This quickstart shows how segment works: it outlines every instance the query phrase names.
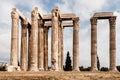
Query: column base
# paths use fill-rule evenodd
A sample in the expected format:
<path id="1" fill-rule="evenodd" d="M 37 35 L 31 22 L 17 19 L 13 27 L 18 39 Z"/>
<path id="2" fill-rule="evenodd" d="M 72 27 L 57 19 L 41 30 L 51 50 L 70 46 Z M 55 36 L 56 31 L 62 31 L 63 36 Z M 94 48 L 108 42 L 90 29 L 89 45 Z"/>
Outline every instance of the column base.
<path id="1" fill-rule="evenodd" d="M 113 68 L 115 69 L 109 69 L 109 72 L 118 72 L 117 68 Z"/>
<path id="2" fill-rule="evenodd" d="M 31 68 L 29 69 L 27 70 L 29 71 L 39 71 L 38 68 Z"/>
<path id="3" fill-rule="evenodd" d="M 21 71 L 26 71 L 26 69 L 21 69 Z"/>
<path id="4" fill-rule="evenodd" d="M 65 70 L 62 69 L 58 71 L 62 72 Z"/>
<path id="5" fill-rule="evenodd" d="M 39 68 L 39 71 L 44 71 L 44 68 Z"/>
<path id="6" fill-rule="evenodd" d="M 57 70 L 51 69 L 49 70 L 52 71 L 60 71 L 56 69 Z"/>
<path id="7" fill-rule="evenodd" d="M 97 68 L 91 68 L 90 71 L 95 72 L 99 71 L 98 70 Z"/>
<path id="8" fill-rule="evenodd" d="M 63 70 L 63 69 L 59 69 L 60 72 L 65 70 Z"/>
<path id="9" fill-rule="evenodd" d="M 79 68 L 76 68 L 71 71 L 80 71 Z"/>
<path id="10" fill-rule="evenodd" d="M 44 69 L 44 71 L 48 71 L 48 69 Z"/>
<path id="11" fill-rule="evenodd" d="M 8 65 L 9 66 L 5 66 L 6 71 L 10 72 L 14 72 L 21 71 L 20 66 L 16 66 Z"/>

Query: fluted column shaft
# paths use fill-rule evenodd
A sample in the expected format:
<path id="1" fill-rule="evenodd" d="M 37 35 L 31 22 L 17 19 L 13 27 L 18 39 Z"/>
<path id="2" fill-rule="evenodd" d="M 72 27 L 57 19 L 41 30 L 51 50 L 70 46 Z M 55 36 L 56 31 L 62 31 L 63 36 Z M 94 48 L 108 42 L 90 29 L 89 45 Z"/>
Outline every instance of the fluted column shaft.
<path id="1" fill-rule="evenodd" d="M 41 21 L 40 19 L 38 23 L 40 24 L 38 24 L 39 26 L 38 39 L 38 66 L 39 70 L 44 70 L 44 27 L 42 19 Z"/>
<path id="2" fill-rule="evenodd" d="M 30 55 L 31 59 L 30 62 L 31 60 L 30 64 L 31 62 L 30 67 L 30 71 L 38 71 L 38 14 L 36 10 L 33 10 L 31 14 L 32 22 L 31 21 L 31 26 L 32 40 L 32 46 L 31 44 L 32 49 L 31 52 L 32 50 L 31 55 L 31 57 Z"/>
<path id="3" fill-rule="evenodd" d="M 61 45 L 62 47 L 61 42 L 62 44 L 61 39 L 61 30 L 62 32 L 61 24 L 63 23 L 59 22 L 58 33 L 58 62 L 59 72 L 61 69 L 61 63 L 62 65 L 61 60 L 62 59 L 61 56 L 62 58 L 61 54 L 62 50 L 61 52 Z"/>
<path id="4" fill-rule="evenodd" d="M 11 13 L 12 22 L 12 26 L 11 39 L 11 48 L 10 61 L 10 65 L 17 66 L 18 66 L 18 45 L 19 43 L 18 42 L 19 38 L 18 40 L 19 32 L 19 28 L 18 30 L 19 24 L 19 16 L 15 9 L 13 9 L 13 11 Z"/>
<path id="5" fill-rule="evenodd" d="M 59 20 L 59 12 L 58 11 L 60 10 L 56 9 L 53 9 L 52 12 L 52 34 L 51 47 L 51 69 L 54 71 L 58 71 L 59 70 L 58 67 L 58 34 Z"/>
<path id="6" fill-rule="evenodd" d="M 79 71 L 79 18 L 77 17 L 78 18 L 74 18 L 73 23 L 74 26 L 73 31 L 73 70 L 75 71 Z"/>
<path id="7" fill-rule="evenodd" d="M 97 67 L 97 18 L 91 18 L 91 71 L 97 71 L 98 70 Z"/>
<path id="8" fill-rule="evenodd" d="M 28 25 L 27 21 L 23 20 L 25 21 L 21 21 L 22 28 L 21 31 L 21 59 L 20 57 L 21 62 L 20 66 L 22 71 L 26 71 L 27 59 L 27 29 Z"/>
<path id="9" fill-rule="evenodd" d="M 63 33 L 64 29 L 62 23 L 61 24 L 61 70 L 63 70 L 63 66 L 64 54 L 64 44 L 63 37 Z"/>
<path id="10" fill-rule="evenodd" d="M 116 71 L 117 70 L 116 67 L 116 28 L 115 30 L 116 22 L 116 16 L 113 17 L 112 16 L 109 20 L 110 26 L 110 71 Z"/>
<path id="11" fill-rule="evenodd" d="M 31 59 L 32 47 L 32 39 L 31 30 L 31 26 L 29 24 L 28 29 L 28 71 L 30 71 L 31 67 Z"/>
<path id="12" fill-rule="evenodd" d="M 44 31 L 44 70 L 48 70 L 48 28 L 49 27 L 45 26 Z"/>

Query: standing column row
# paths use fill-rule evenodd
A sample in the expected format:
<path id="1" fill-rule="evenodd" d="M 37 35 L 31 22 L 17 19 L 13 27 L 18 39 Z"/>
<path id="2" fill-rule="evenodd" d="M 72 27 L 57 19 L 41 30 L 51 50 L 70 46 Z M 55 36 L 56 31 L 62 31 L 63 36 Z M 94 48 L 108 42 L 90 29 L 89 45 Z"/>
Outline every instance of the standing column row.
<path id="1" fill-rule="evenodd" d="M 61 70 L 63 70 L 63 66 L 64 54 L 64 43 L 63 38 L 64 40 L 63 34 L 64 30 L 62 22 L 60 26 L 61 26 Z"/>
<path id="2" fill-rule="evenodd" d="M 116 32 L 115 28 L 116 20 L 116 16 L 111 16 L 110 20 L 109 18 L 110 28 L 110 65 L 109 68 L 110 66 L 110 71 L 116 71 Z M 91 71 L 97 71 L 98 70 L 97 67 L 97 18 L 96 17 L 92 17 L 91 20 Z"/>
<path id="3" fill-rule="evenodd" d="M 73 31 L 73 71 L 79 71 L 79 17 L 75 17 L 77 18 L 74 18 L 73 23 L 74 26 Z"/>
<path id="4" fill-rule="evenodd" d="M 19 19 L 20 17 L 16 10 L 17 9 L 13 9 L 11 14 L 12 20 L 12 27 L 11 42 L 11 54 L 10 61 L 10 65 L 12 65 L 12 66 L 17 68 L 18 66 L 18 62 L 19 64 L 18 59 L 18 51 L 19 47 L 18 49 L 19 43 L 18 39 L 19 41 Z M 20 61 L 20 65 L 21 71 L 26 71 L 27 67 L 26 69 L 27 61 L 27 57 L 26 59 L 27 55 L 27 31 L 28 23 L 26 18 L 25 20 L 21 20 L 21 27 L 22 25 L 21 34 L 22 34 L 21 37 L 21 52 L 20 56 L 21 54 Z"/>
<path id="5" fill-rule="evenodd" d="M 31 69 L 31 60 L 32 48 L 32 35 L 31 30 L 31 26 L 29 24 L 28 29 L 28 71 L 32 70 Z"/>
<path id="6" fill-rule="evenodd" d="M 11 37 L 11 48 L 10 61 L 10 65 L 14 66 L 15 67 L 19 66 L 18 65 L 18 42 L 19 38 L 18 40 L 19 34 L 19 28 L 18 30 L 19 26 L 19 16 L 17 12 L 15 12 L 17 11 L 13 9 L 11 13 L 12 22 L 12 26 Z"/>
<path id="7" fill-rule="evenodd" d="M 29 23 L 29 26 L 27 20 L 28 19 L 24 20 L 20 18 L 22 17 L 17 14 L 16 10 L 13 10 L 12 15 L 12 28 L 11 51 L 11 65 L 16 66 L 18 66 L 18 29 L 19 17 L 21 20 L 21 26 L 22 24 L 21 35 L 21 51 L 20 66 L 22 71 L 26 71 L 27 69 L 26 64 L 27 66 L 27 44 L 28 46 L 28 71 L 38 71 L 38 67 L 41 70 L 47 70 L 48 68 L 48 27 L 44 26 L 44 23 L 42 19 L 39 19 L 38 12 L 37 10 L 33 10 L 31 14 L 31 26 Z M 52 10 L 52 32 L 51 49 L 51 57 L 52 67 L 51 65 L 52 70 L 57 71 L 58 71 L 62 70 L 63 66 L 63 28 L 62 23 L 60 20 L 60 10 L 57 8 L 56 8 Z M 78 71 L 79 69 L 78 61 L 79 55 L 79 18 L 75 18 L 73 21 L 74 26 L 73 35 L 73 57 L 73 69 Z M 27 33 L 27 29 L 28 31 L 28 36 Z M 28 45 L 27 42 L 27 38 L 28 40 Z"/>
<path id="8" fill-rule="evenodd" d="M 59 20 L 58 32 L 58 62 L 59 72 L 61 69 L 61 22 Z"/>
<path id="9" fill-rule="evenodd" d="M 38 66 L 39 70 L 48 70 L 48 27 L 46 26 L 44 26 L 44 24 L 43 20 L 40 20 L 40 18 L 38 21 L 39 25 L 38 23 L 39 29 L 38 36 L 39 34 L 38 41 Z"/>
<path id="10" fill-rule="evenodd" d="M 115 30 L 116 22 L 116 16 L 114 16 L 109 19 L 110 27 L 110 71 L 116 71 L 117 70 L 116 67 L 116 28 Z"/>
<path id="11" fill-rule="evenodd" d="M 38 66 L 39 70 L 44 70 L 44 26 L 43 28 L 44 24 L 43 21 L 39 19 L 38 21 L 40 22 L 38 22 L 39 24 L 38 23 L 39 27 L 38 31 L 39 29 L 38 36 L 39 34 L 38 45 Z"/>
<path id="12" fill-rule="evenodd" d="M 97 71 L 98 70 L 97 67 L 97 18 L 91 18 L 90 22 L 91 20 L 91 71 Z"/>
<path id="13" fill-rule="evenodd" d="M 21 32 L 21 52 L 20 65 L 21 71 L 26 71 L 27 69 L 27 32 L 28 24 L 27 19 L 22 21 L 21 22 L 22 27 Z"/>
<path id="14" fill-rule="evenodd" d="M 59 15 L 60 17 L 59 13 L 59 10 L 60 9 L 56 8 L 52 10 L 52 34 L 50 35 L 52 35 L 51 39 L 52 37 L 51 42 L 51 67 L 53 71 L 58 71 L 59 70 L 58 65 L 58 34 L 59 20 Z"/>
<path id="15" fill-rule="evenodd" d="M 48 32 L 49 28 L 46 26 L 44 26 L 44 70 L 47 71 L 48 69 Z"/>
<path id="16" fill-rule="evenodd" d="M 36 10 L 33 10 L 31 14 L 32 21 L 31 24 L 31 51 L 29 55 L 29 59 L 30 57 L 29 61 L 30 65 L 29 66 L 29 71 L 38 71 L 38 14 Z"/>
<path id="17" fill-rule="evenodd" d="M 11 13 L 12 23 L 11 40 L 11 50 L 10 59 L 10 63 L 13 67 L 17 67 L 18 65 L 18 48 L 19 40 L 18 42 L 19 38 L 19 19 L 21 19 L 21 27 L 22 25 L 21 34 L 21 48 L 20 61 L 20 65 L 21 71 L 26 71 L 27 69 L 27 28 L 28 30 L 28 71 L 38 71 L 38 67 L 42 69 L 43 71 L 44 67 L 46 71 L 48 68 L 48 29 L 46 26 L 44 29 L 43 25 L 44 27 L 42 20 L 40 21 L 38 21 L 38 12 L 35 10 L 33 10 L 31 14 L 32 20 L 32 21 L 31 25 L 28 25 L 28 22 L 26 18 L 25 20 L 20 18 L 19 14 L 17 13 L 16 9 L 13 9 Z M 39 26 L 39 33 L 38 30 L 38 24 Z M 38 45 L 39 47 L 39 52 L 38 50 Z M 38 36 L 39 34 L 39 38 L 38 40 Z M 40 22 L 40 24 L 37 23 Z M 39 46 L 38 44 L 39 41 Z M 39 53 L 39 56 L 38 54 Z"/>
<path id="18" fill-rule="evenodd" d="M 58 40 L 59 38 L 58 43 L 58 59 L 59 71 L 62 71 L 63 69 L 63 28 L 62 21 L 59 21 L 58 34 Z"/>
<path id="19" fill-rule="evenodd" d="M 33 34 L 31 31 L 34 31 L 31 29 L 33 28 L 29 29 L 29 46 L 28 53 L 29 51 L 28 59 L 28 63 L 29 67 L 28 70 L 31 71 L 37 71 L 39 68 L 40 72 L 42 70 L 48 70 L 48 27 L 45 27 L 44 24 L 43 20 L 39 19 L 38 20 L 36 16 L 36 19 L 38 22 L 36 22 L 36 24 L 32 25 L 35 26 L 36 26 L 36 30 L 35 28 L 36 31 L 37 29 L 37 25 L 35 25 L 38 23 L 38 34 L 36 33 L 37 38 L 38 36 L 38 44 L 36 44 L 37 42 L 37 41 L 33 43 L 33 36 L 32 38 Z M 37 45 L 36 46 L 35 48 L 34 46 L 35 51 L 37 47 L 38 49 L 37 48 L 38 52 L 39 53 L 35 52 L 37 53 L 31 53 L 33 52 L 32 49 L 33 51 L 33 45 Z M 31 62 L 33 62 L 34 60 L 34 63 L 31 64 Z M 36 67 L 36 69 L 32 69 L 35 67 Z M 34 23 L 34 22 L 35 21 L 31 22 Z M 35 60 L 32 59 L 35 58 Z M 36 59 L 37 63 L 35 61 Z M 30 52 L 31 50 L 32 52 Z M 32 65 L 33 64 L 35 65 Z"/>

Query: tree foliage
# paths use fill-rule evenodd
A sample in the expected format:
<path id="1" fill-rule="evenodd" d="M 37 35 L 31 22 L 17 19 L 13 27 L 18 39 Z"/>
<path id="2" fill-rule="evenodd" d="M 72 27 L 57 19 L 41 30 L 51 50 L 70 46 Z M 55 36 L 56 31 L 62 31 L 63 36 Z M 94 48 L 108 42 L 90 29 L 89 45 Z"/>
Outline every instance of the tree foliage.
<path id="1" fill-rule="evenodd" d="M 100 63 L 98 55 L 97 56 L 97 67 L 99 71 L 100 69 Z"/>
<path id="2" fill-rule="evenodd" d="M 72 71 L 71 60 L 71 58 L 69 54 L 69 50 L 67 53 L 67 55 L 65 65 L 65 66 L 64 70 L 67 71 Z"/>
<path id="3" fill-rule="evenodd" d="M 102 71 L 109 71 L 108 67 L 103 67 L 99 70 Z"/>
<path id="4" fill-rule="evenodd" d="M 82 66 L 80 66 L 79 69 L 81 71 L 90 71 L 90 67 L 85 68 Z"/>
<path id="5" fill-rule="evenodd" d="M 0 71 L 6 71 L 5 66 L 0 66 Z"/>
<path id="6" fill-rule="evenodd" d="M 117 69 L 120 73 L 120 66 L 116 66 Z"/>

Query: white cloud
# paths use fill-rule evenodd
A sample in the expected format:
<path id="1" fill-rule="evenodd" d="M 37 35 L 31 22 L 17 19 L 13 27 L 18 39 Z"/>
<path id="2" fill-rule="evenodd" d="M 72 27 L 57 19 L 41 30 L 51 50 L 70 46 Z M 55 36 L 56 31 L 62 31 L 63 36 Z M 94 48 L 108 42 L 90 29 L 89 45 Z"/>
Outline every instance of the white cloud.
<path id="1" fill-rule="evenodd" d="M 83 0 L 79 1 L 81 0 L 76 0 L 74 6 L 71 6 L 75 8 L 73 8 L 75 13 L 80 16 L 81 20 L 87 20 L 92 16 L 94 12 L 102 9 L 106 3 L 106 0 L 100 0 L 102 1 L 94 0 L 89 0 L 91 1 L 85 0 Z M 92 14 L 92 15 L 91 16 L 91 14 Z"/>
<path id="2" fill-rule="evenodd" d="M 102 1 L 94 0 L 89 0 L 91 1 L 85 0 L 74 0 L 76 1 L 72 0 L 68 1 L 66 0 L 62 0 L 62 1 L 61 5 L 60 3 L 56 3 L 56 6 L 59 6 L 61 10 L 61 13 L 74 13 L 78 15 L 76 16 L 79 16 L 81 20 L 81 21 L 85 21 L 90 19 L 90 18 L 93 14 L 93 13 L 102 9 L 103 9 L 103 6 L 104 8 L 107 4 L 106 5 L 107 0 L 100 0 Z"/>
<path id="3" fill-rule="evenodd" d="M 14 5 L 12 5 L 12 2 L 2 1 L 1 3 L 0 1 L 1 9 L 1 15 L 0 20 L 1 22 L 0 23 L 8 24 L 12 21 L 10 21 L 11 16 L 10 12 L 11 14 L 11 10 L 13 6 L 14 8 Z"/>

